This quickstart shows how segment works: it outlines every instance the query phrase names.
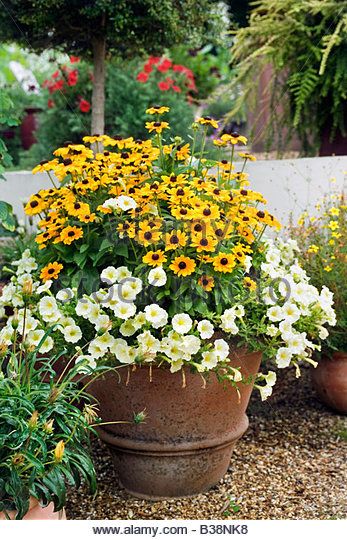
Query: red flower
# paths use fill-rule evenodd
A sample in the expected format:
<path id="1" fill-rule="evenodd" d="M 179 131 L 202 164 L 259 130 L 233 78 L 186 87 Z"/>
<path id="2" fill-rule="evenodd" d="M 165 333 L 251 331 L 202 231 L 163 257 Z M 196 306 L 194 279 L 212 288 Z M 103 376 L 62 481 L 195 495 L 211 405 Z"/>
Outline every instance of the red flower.
<path id="1" fill-rule="evenodd" d="M 71 55 L 70 58 L 70 62 L 72 63 L 76 63 L 80 61 L 80 57 L 75 56 Z"/>
<path id="2" fill-rule="evenodd" d="M 162 91 L 168 91 L 170 89 L 170 85 L 169 83 L 165 81 L 162 81 L 158 83 L 158 88 Z"/>
<path id="3" fill-rule="evenodd" d="M 182 91 L 180 87 L 176 85 L 172 85 L 172 89 L 176 92 L 179 93 L 183 92 Z"/>
<path id="4" fill-rule="evenodd" d="M 79 104 L 79 108 L 81 112 L 86 113 L 90 112 L 91 106 L 90 102 L 82 98 L 80 98 Z"/>
<path id="5" fill-rule="evenodd" d="M 162 72 L 163 73 L 167 71 L 171 68 L 172 64 L 172 62 L 170 60 L 166 59 L 164 59 L 161 64 L 157 67 L 158 71 Z"/>
<path id="6" fill-rule="evenodd" d="M 52 78 L 56 78 L 59 77 L 60 73 L 60 71 L 58 70 L 56 71 L 52 74 Z"/>
<path id="7" fill-rule="evenodd" d="M 78 80 L 78 70 L 76 69 L 72 71 L 68 74 L 68 77 L 67 82 L 69 86 L 74 86 L 77 84 Z"/>
<path id="8" fill-rule="evenodd" d="M 144 72 L 149 74 L 150 73 L 151 73 L 153 69 L 151 64 L 148 61 L 144 66 L 143 68 Z"/>
<path id="9" fill-rule="evenodd" d="M 52 99 L 48 99 L 48 100 L 47 104 L 48 108 L 53 108 L 55 104 L 54 105 L 54 101 Z"/>
<path id="10" fill-rule="evenodd" d="M 136 78 L 137 80 L 138 81 L 142 83 L 146 83 L 148 79 L 148 74 L 144 72 L 140 72 L 137 76 Z"/>
<path id="11" fill-rule="evenodd" d="M 49 92 L 52 93 L 56 92 L 57 91 L 61 91 L 63 89 L 64 85 L 64 80 L 62 79 L 60 79 L 49 88 Z"/>
<path id="12" fill-rule="evenodd" d="M 149 56 L 151 57 L 149 58 L 148 63 L 151 65 L 155 65 L 159 63 L 161 59 L 160 57 Z"/>
<path id="13" fill-rule="evenodd" d="M 179 65 L 175 64 L 174 66 L 173 64 L 173 71 L 178 72 L 184 72 L 186 70 L 185 66 L 181 65 Z"/>

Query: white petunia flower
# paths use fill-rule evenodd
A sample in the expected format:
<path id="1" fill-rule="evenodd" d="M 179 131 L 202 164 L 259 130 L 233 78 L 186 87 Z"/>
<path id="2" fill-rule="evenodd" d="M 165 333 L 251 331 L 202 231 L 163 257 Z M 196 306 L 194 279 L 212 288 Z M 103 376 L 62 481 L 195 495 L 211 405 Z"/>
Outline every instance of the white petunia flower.
<path id="1" fill-rule="evenodd" d="M 267 311 L 267 316 L 271 322 L 278 322 L 284 319 L 285 318 L 283 314 L 282 309 L 278 306 L 277 305 L 270 307 Z"/>
<path id="2" fill-rule="evenodd" d="M 135 359 L 133 354 L 131 354 L 131 349 L 128 345 L 126 341 L 120 338 L 119 339 L 115 339 L 113 346 L 112 345 L 111 351 L 116 357 L 118 361 L 125 364 L 129 364 L 133 363 Z"/>
<path id="3" fill-rule="evenodd" d="M 94 324 L 96 331 L 104 330 L 105 332 L 109 327 L 110 329 L 111 323 L 110 318 L 105 314 L 100 314 L 96 320 L 95 320 Z"/>
<path id="4" fill-rule="evenodd" d="M 57 300 L 58 300 L 64 303 L 70 301 L 74 296 L 72 289 L 68 288 L 66 288 L 59 291 L 56 296 Z"/>
<path id="5" fill-rule="evenodd" d="M 86 318 L 88 318 L 90 314 L 91 310 L 93 304 L 88 300 L 84 298 L 79 300 L 75 309 L 77 315 Z"/>
<path id="6" fill-rule="evenodd" d="M 92 358 L 94 359 L 98 359 L 104 356 L 107 349 L 104 345 L 105 344 L 99 342 L 95 339 L 96 340 L 91 341 L 88 347 L 88 351 Z"/>
<path id="7" fill-rule="evenodd" d="M 64 328 L 64 329 L 62 333 L 66 342 L 75 343 L 81 339 L 82 337 L 82 333 L 80 328 L 76 325 L 69 325 Z"/>
<path id="8" fill-rule="evenodd" d="M 111 266 L 109 266 L 103 270 L 100 275 L 101 281 L 105 283 L 113 284 L 117 282 L 118 273 L 115 267 Z"/>
<path id="9" fill-rule="evenodd" d="M 194 355 L 198 353 L 201 347 L 201 343 L 200 339 L 196 336 L 192 335 L 186 335 L 181 338 L 182 348 L 182 350 L 189 351 L 190 355 Z"/>
<path id="10" fill-rule="evenodd" d="M 35 347 L 39 347 L 38 346 L 43 338 L 44 338 L 45 334 L 44 330 L 40 330 L 36 329 L 30 332 L 29 332 L 26 338 L 27 343 Z M 43 342 L 40 347 L 39 350 L 40 353 L 43 354 L 48 352 L 53 348 L 54 344 L 53 340 L 49 335 Z"/>
<path id="11" fill-rule="evenodd" d="M 227 342 L 223 339 L 216 339 L 214 343 L 214 351 L 219 359 L 220 360 L 224 360 L 228 357 L 229 353 L 229 346 Z"/>
<path id="12" fill-rule="evenodd" d="M 53 323 L 58 321 L 61 316 L 55 298 L 49 296 L 45 296 L 40 300 L 39 305 L 39 312 L 44 321 Z"/>
<path id="13" fill-rule="evenodd" d="M 116 280 L 117 282 L 121 282 L 121 281 L 131 277 L 132 275 L 128 268 L 125 266 L 121 266 L 116 269 Z"/>
<path id="14" fill-rule="evenodd" d="M 140 346 L 140 350 L 144 353 L 149 353 L 154 354 L 158 352 L 160 348 L 160 344 L 159 340 L 154 337 L 147 329 L 146 331 L 141 334 L 137 336 L 137 340 Z"/>
<path id="15" fill-rule="evenodd" d="M 292 303 L 286 302 L 288 303 L 285 303 L 282 309 L 282 315 L 283 313 L 282 319 L 284 319 L 288 322 L 295 323 L 300 317 L 300 312 L 296 305 Z"/>
<path id="16" fill-rule="evenodd" d="M 177 333 L 181 334 L 185 334 L 189 332 L 192 327 L 193 322 L 191 318 L 188 314 L 180 313 L 181 314 L 176 314 L 172 319 L 172 324 L 173 328 Z"/>
<path id="17" fill-rule="evenodd" d="M 149 272 L 148 276 L 148 280 L 149 284 L 153 286 L 160 287 L 166 284 L 167 280 L 167 276 L 165 270 L 160 266 L 156 268 L 154 268 Z"/>
<path id="18" fill-rule="evenodd" d="M 202 357 L 203 359 L 201 363 L 202 366 L 207 369 L 207 370 L 212 369 L 217 366 L 218 362 L 218 358 L 215 352 L 213 351 L 210 351 L 202 353 Z"/>
<path id="19" fill-rule="evenodd" d="M 136 308 L 135 304 L 131 303 L 129 303 L 119 302 L 115 307 L 114 312 L 115 316 L 121 319 L 126 320 L 133 317 L 134 316 L 136 312 Z"/>
<path id="20" fill-rule="evenodd" d="M 173 373 L 177 372 L 177 371 L 181 370 L 181 369 L 183 365 L 183 361 L 179 359 L 180 360 L 175 360 L 171 362 L 170 367 L 170 372 Z"/>
<path id="21" fill-rule="evenodd" d="M 289 366 L 292 358 L 292 354 L 290 350 L 288 348 L 282 347 L 278 349 L 276 356 L 276 363 L 279 368 L 285 368 Z"/>
<path id="22" fill-rule="evenodd" d="M 122 195 L 117 198 L 117 203 L 118 207 L 124 211 L 128 211 L 129 210 L 134 209 L 138 206 L 136 202 L 133 198 L 129 196 Z"/>
<path id="23" fill-rule="evenodd" d="M 149 321 L 154 328 L 158 328 L 162 327 L 166 325 L 168 320 L 168 315 L 166 311 L 157 304 L 152 304 L 145 307 L 145 316 L 148 323 Z"/>
<path id="24" fill-rule="evenodd" d="M 136 332 L 140 327 L 135 321 L 134 319 L 129 319 L 125 321 L 124 321 L 120 327 L 119 330 L 121 334 L 125 337 L 129 337 L 135 334 Z"/>
<path id="25" fill-rule="evenodd" d="M 274 337 L 279 333 L 279 329 L 274 325 L 269 325 L 265 333 L 271 337 Z"/>
<path id="26" fill-rule="evenodd" d="M 53 282 L 52 280 L 47 280 L 45 283 L 39 286 L 38 285 L 37 291 L 36 289 L 37 294 L 42 294 L 43 292 L 47 292 L 50 288 Z"/>
<path id="27" fill-rule="evenodd" d="M 105 200 L 103 204 L 101 205 L 105 208 L 111 209 L 112 210 L 116 210 L 118 207 L 118 202 L 117 198 L 110 198 L 106 200 Z"/>
<path id="28" fill-rule="evenodd" d="M 209 339 L 213 336 L 214 332 L 214 327 L 211 322 L 205 319 L 203 320 L 202 320 L 198 323 L 197 328 L 199 332 L 202 339 Z"/>

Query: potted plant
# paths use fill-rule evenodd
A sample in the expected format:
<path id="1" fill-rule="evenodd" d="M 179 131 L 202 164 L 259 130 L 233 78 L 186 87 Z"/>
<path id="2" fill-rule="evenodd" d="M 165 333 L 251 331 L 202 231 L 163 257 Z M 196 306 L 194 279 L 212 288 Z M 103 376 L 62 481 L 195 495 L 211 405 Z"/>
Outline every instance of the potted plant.
<path id="1" fill-rule="evenodd" d="M 93 430 L 91 423 L 98 416 L 90 400 L 83 390 L 79 390 L 74 378 L 77 372 L 88 372 L 87 362 L 82 361 L 74 368 L 66 371 L 57 379 L 53 368 L 55 359 L 41 357 L 38 364 L 39 351 L 50 343 L 49 330 L 42 334 L 37 347 L 28 344 L 25 338 L 26 332 L 30 332 L 30 316 L 27 312 L 27 305 L 31 299 L 32 279 L 27 278 L 24 285 L 25 308 L 21 318 L 16 313 L 12 318 L 12 327 L 16 335 L 10 348 L 2 341 L 0 345 L 0 519 L 65 519 L 64 509 L 68 485 L 78 487 L 84 480 L 94 492 L 96 488 L 95 472 L 88 450 L 89 433 Z M 85 405 L 82 411 L 76 405 L 77 396 L 83 396 Z"/>
<path id="2" fill-rule="evenodd" d="M 323 328 L 320 333 L 326 339 L 317 368 L 312 371 L 312 378 L 314 386 L 320 399 L 329 406 L 339 412 L 346 414 L 347 410 L 347 293 L 346 288 L 347 272 L 346 268 L 347 248 L 347 206 L 345 193 L 334 193 L 327 195 L 317 206 L 318 216 L 309 218 L 308 213 L 303 214 L 297 227 L 293 227 L 291 231 L 297 235 L 300 248 L 300 261 L 311 277 L 311 281 L 316 287 L 328 286 L 334 296 L 334 306 L 336 313 L 337 323 L 328 336 Z"/>
<path id="3" fill-rule="evenodd" d="M 227 470 L 235 442 L 248 427 L 246 409 L 253 385 L 259 389 L 263 399 L 270 395 L 276 378 L 266 361 L 259 372 L 262 353 L 267 361 L 274 358 L 279 369 L 293 365 L 299 375 L 301 362 L 313 363 L 312 352 L 319 347 L 321 327 L 335 322 L 330 296 L 309 284 L 307 275 L 297 263 L 297 247 L 295 241 L 268 240 L 264 234 L 267 227 L 279 229 L 279 222 L 265 209 L 263 195 L 250 189 L 244 163 L 254 157 L 241 151 L 241 161 L 235 163 L 236 145 L 247 141 L 237 132 L 217 138 L 214 145 L 230 158 L 208 161 L 203 153 L 209 128 L 218 128 L 218 123 L 210 117 L 200 117 L 193 126 L 194 134 L 192 146 L 178 138 L 165 139 L 170 125 L 161 118 L 168 107 L 153 106 L 147 112 L 151 118 L 146 125 L 153 138 L 145 140 L 97 135 L 83 138 L 86 145 L 69 144 L 55 151 L 55 158 L 36 167 L 34 171 L 45 171 L 61 183 L 51 190 L 42 190 L 30 198 L 25 212 L 41 217 L 36 241 L 41 248 L 33 264 L 44 284 L 36 284 L 35 294 L 44 296 L 32 304 L 31 316 L 42 332 L 49 321 L 56 321 L 61 328 L 52 338 L 51 349 L 61 337 L 81 348 L 80 356 L 92 366 L 100 363 L 123 367 L 116 378 L 111 371 L 90 386 L 98 401 L 103 422 L 114 422 L 116 406 L 121 418 L 130 410 L 145 410 L 146 422 L 99 427 L 99 435 L 110 447 L 118 467 L 121 482 L 128 491 L 149 498 L 190 495 L 204 490 L 217 482 Z M 21 305 L 21 272 L 27 272 L 30 254 L 25 255 L 2 298 L 5 304 L 17 299 Z M 11 343 L 13 330 L 10 318 L 0 335 Z M 88 146 L 89 142 L 96 146 L 95 154 Z M 201 149 L 197 148 L 196 139 L 202 140 Z"/>

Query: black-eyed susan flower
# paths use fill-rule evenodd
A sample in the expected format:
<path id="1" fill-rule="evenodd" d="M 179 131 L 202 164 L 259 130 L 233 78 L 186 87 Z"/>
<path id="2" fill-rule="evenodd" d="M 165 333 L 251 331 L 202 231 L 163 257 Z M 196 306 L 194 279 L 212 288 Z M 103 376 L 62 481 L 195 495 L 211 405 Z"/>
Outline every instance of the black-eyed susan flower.
<path id="1" fill-rule="evenodd" d="M 245 287 L 252 291 L 256 290 L 257 286 L 256 282 L 249 277 L 248 276 L 244 278 L 243 283 Z"/>
<path id="2" fill-rule="evenodd" d="M 240 152 L 238 155 L 242 158 L 246 160 L 255 161 L 256 161 L 257 157 L 247 152 Z"/>
<path id="3" fill-rule="evenodd" d="M 218 241 L 210 237 L 206 237 L 204 234 L 196 235 L 192 238 L 190 245 L 195 248 L 198 253 L 205 252 L 214 252 Z"/>
<path id="4" fill-rule="evenodd" d="M 213 128 L 218 129 L 218 122 L 209 116 L 205 116 L 203 117 L 199 117 L 196 121 L 197 123 L 201 125 L 205 125 L 213 127 Z"/>
<path id="5" fill-rule="evenodd" d="M 235 258 L 233 254 L 220 252 L 220 253 L 213 258 L 213 266 L 214 268 L 217 272 L 228 273 L 232 272 L 235 266 Z"/>
<path id="6" fill-rule="evenodd" d="M 33 195 L 28 202 L 25 207 L 25 213 L 28 215 L 35 215 L 41 213 L 47 206 L 46 202 L 40 197 L 37 195 Z"/>
<path id="7" fill-rule="evenodd" d="M 167 122 L 146 122 L 145 128 L 146 126 L 146 128 L 149 132 L 150 133 L 154 131 L 160 134 L 164 129 L 168 129 L 169 127 L 169 123 Z"/>
<path id="8" fill-rule="evenodd" d="M 56 261 L 52 263 L 50 263 L 43 268 L 42 269 L 40 275 L 41 280 L 45 282 L 52 279 L 57 279 L 60 273 L 64 266 Z"/>
<path id="9" fill-rule="evenodd" d="M 187 242 L 187 235 L 183 232 L 179 230 L 173 230 L 169 233 L 165 234 L 164 239 L 165 247 L 165 251 L 172 250 L 185 246 Z"/>
<path id="10" fill-rule="evenodd" d="M 156 251 L 150 251 L 145 255 L 142 257 L 142 261 L 150 266 L 151 266 L 155 267 L 160 266 L 167 261 L 167 258 L 165 254 L 162 250 L 158 250 Z"/>
<path id="11" fill-rule="evenodd" d="M 211 276 L 206 275 L 202 275 L 199 279 L 198 282 L 199 284 L 205 291 L 210 292 L 213 288 L 215 284 L 214 282 L 214 278 Z"/>
<path id="12" fill-rule="evenodd" d="M 75 226 L 67 226 L 62 230 L 60 234 L 60 238 L 59 238 L 61 242 L 67 245 L 69 245 L 73 242 L 79 239 L 83 236 L 83 231 L 82 229 Z"/>
<path id="13" fill-rule="evenodd" d="M 146 110 L 146 114 L 152 114 L 150 115 L 157 114 L 163 114 L 167 112 L 169 112 L 170 108 L 166 106 L 160 106 L 154 105 L 152 106 Z"/>
<path id="14" fill-rule="evenodd" d="M 185 277 L 186 276 L 190 275 L 195 271 L 196 265 L 195 261 L 191 258 L 183 255 L 178 257 L 177 257 L 173 260 L 172 261 L 169 267 L 176 275 Z"/>
<path id="15" fill-rule="evenodd" d="M 247 139 L 246 137 L 241 135 L 237 132 L 234 132 L 230 134 L 224 134 L 221 136 L 221 140 L 225 142 L 233 145 L 241 143 L 245 145 L 246 143 L 247 145 Z"/>

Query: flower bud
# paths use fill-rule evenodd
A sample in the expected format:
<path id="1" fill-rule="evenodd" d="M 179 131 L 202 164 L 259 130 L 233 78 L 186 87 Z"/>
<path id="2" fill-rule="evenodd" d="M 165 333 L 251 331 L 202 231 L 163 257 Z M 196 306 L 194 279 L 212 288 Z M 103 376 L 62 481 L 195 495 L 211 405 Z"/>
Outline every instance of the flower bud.
<path id="1" fill-rule="evenodd" d="M 63 458 L 65 448 L 65 444 L 64 441 L 59 441 L 55 448 L 54 453 L 54 458 L 56 462 L 61 462 Z"/>
<path id="2" fill-rule="evenodd" d="M 38 417 L 38 411 L 35 410 L 32 414 L 32 415 L 28 422 L 28 425 L 31 430 L 35 429 L 37 427 Z"/>
<path id="3" fill-rule="evenodd" d="M 43 431 L 48 434 L 51 434 L 53 431 L 53 426 L 54 420 L 52 419 L 50 420 L 45 422 L 43 426 Z"/>

